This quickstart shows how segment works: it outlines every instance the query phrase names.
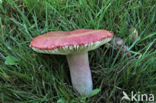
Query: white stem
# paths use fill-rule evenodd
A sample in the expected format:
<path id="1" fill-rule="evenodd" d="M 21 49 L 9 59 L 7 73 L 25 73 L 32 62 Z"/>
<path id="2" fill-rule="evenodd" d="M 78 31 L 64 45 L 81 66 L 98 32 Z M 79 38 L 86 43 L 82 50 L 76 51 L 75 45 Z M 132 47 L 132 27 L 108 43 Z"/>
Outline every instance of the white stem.
<path id="1" fill-rule="evenodd" d="M 91 72 L 90 70 L 88 58 L 88 51 L 87 53 L 73 54 L 67 55 L 68 64 L 70 69 L 70 73 L 73 87 L 82 95 L 84 94 L 84 95 L 88 96 L 92 90 L 93 87 L 92 82 Z"/>

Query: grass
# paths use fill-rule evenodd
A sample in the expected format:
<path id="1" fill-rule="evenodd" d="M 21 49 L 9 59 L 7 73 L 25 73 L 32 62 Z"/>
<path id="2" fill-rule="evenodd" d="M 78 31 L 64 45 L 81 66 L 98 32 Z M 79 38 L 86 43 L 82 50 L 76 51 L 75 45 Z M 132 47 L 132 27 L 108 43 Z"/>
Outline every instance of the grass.
<path id="1" fill-rule="evenodd" d="M 122 97 L 122 92 L 125 91 L 129 96 L 132 91 L 150 94 L 154 94 L 156 99 L 156 5 L 156 1 L 152 0 L 75 0 L 14 0 L 4 0 L 0 5 L 0 102 L 3 103 L 119 103 Z M 89 60 L 93 78 L 94 89 L 99 90 L 94 96 L 87 98 L 81 96 L 73 90 L 70 79 L 69 70 L 65 56 L 55 55 L 46 55 L 33 52 L 29 45 L 29 44 L 33 38 L 48 31 L 63 30 L 68 31 L 80 28 L 93 29 L 106 29 L 114 32 L 115 36 L 123 38 L 126 42 L 132 55 L 131 57 L 125 57 L 125 55 L 120 56 L 120 52 L 112 48 L 107 48 L 103 46 L 93 51 L 89 51 Z M 136 40 L 130 40 L 131 32 L 130 28 L 135 28 L 138 32 L 138 36 Z"/>

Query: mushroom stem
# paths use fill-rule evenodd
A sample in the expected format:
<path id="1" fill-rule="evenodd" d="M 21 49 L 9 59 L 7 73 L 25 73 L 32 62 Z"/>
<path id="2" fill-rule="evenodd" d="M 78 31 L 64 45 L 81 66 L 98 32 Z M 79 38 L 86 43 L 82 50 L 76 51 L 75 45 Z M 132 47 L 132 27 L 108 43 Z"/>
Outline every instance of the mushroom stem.
<path id="1" fill-rule="evenodd" d="M 93 87 L 92 82 L 91 72 L 90 70 L 88 58 L 88 51 L 87 53 L 71 54 L 67 55 L 67 58 L 70 71 L 71 78 L 72 84 L 74 88 L 75 89 L 82 95 L 88 96 L 92 90 Z"/>

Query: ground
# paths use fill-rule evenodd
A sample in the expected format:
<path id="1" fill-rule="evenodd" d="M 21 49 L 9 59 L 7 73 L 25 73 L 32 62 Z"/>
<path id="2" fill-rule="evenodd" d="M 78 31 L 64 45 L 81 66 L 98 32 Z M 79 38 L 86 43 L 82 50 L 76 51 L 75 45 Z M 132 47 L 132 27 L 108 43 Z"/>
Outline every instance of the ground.
<path id="1" fill-rule="evenodd" d="M 0 102 L 3 103 L 73 103 L 119 103 L 123 95 L 123 91 L 130 96 L 132 91 L 136 93 L 151 94 L 155 95 L 155 102 L 156 100 L 156 0 L 80 0 L 5 0 L 1 0 L 0 5 Z M 132 56 L 128 57 L 123 52 L 121 55 L 120 50 L 115 50 L 112 43 L 112 47 L 101 46 L 100 48 L 89 52 L 89 59 L 93 80 L 95 90 L 92 92 L 92 96 L 87 98 L 80 96 L 77 92 L 73 90 L 71 83 L 67 61 L 65 56 L 59 55 L 50 55 L 35 53 L 29 46 L 29 44 L 33 38 L 41 34 L 51 31 L 56 31 L 60 30 L 67 31 L 75 30 L 80 28 L 91 29 L 105 29 L 114 32 L 114 37 L 119 37 L 125 40 L 125 45 L 127 45 Z M 127 103 L 130 101 L 123 101 Z"/>

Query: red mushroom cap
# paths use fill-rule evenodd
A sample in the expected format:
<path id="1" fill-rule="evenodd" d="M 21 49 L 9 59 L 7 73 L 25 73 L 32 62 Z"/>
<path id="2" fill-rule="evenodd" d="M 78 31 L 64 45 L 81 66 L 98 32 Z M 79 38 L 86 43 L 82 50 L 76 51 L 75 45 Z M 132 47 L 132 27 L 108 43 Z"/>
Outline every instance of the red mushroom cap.
<path id="1" fill-rule="evenodd" d="M 36 50 L 39 50 L 40 52 L 44 50 L 52 50 L 50 51 L 57 49 L 62 49 L 64 47 L 71 48 L 69 47 L 79 46 L 81 47 L 92 44 L 96 42 L 100 42 L 102 41 L 107 39 L 108 41 L 106 42 L 110 41 L 113 36 L 113 33 L 105 30 L 100 30 L 84 29 L 77 29 L 79 30 L 70 31 L 72 32 L 58 31 L 48 32 L 48 33 L 35 37 L 30 44 L 31 47 Z M 100 43 L 98 44 L 102 45 Z M 89 48 L 88 50 L 90 50 Z M 78 50 L 78 47 L 77 48 Z"/>

